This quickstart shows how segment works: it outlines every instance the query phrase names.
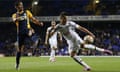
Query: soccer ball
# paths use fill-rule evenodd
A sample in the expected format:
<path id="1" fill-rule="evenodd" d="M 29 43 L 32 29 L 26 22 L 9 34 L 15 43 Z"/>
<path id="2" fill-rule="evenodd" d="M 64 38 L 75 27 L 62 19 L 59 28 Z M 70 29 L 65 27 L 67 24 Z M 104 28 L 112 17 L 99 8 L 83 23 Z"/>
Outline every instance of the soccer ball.
<path id="1" fill-rule="evenodd" d="M 93 43 L 94 42 L 94 38 L 92 36 L 88 35 L 87 34 L 84 38 L 84 41 L 88 43 Z"/>

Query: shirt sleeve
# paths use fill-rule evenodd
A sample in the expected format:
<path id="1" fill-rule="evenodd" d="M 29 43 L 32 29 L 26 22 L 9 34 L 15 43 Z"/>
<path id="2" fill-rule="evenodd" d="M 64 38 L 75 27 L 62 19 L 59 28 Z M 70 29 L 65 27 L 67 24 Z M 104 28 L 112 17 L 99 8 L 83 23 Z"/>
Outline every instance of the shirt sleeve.
<path id="1" fill-rule="evenodd" d="M 12 19 L 15 23 L 18 28 L 18 21 L 16 21 L 16 14 L 15 12 L 12 16 Z"/>
<path id="2" fill-rule="evenodd" d="M 33 17 L 32 13 L 28 10 L 26 10 L 27 14 L 28 17 L 31 18 Z"/>
<path id="3" fill-rule="evenodd" d="M 12 20 L 15 21 L 16 20 L 16 16 L 15 12 L 12 16 Z"/>
<path id="4" fill-rule="evenodd" d="M 78 28 L 79 26 L 79 25 L 72 21 L 70 23 L 73 27 Z"/>

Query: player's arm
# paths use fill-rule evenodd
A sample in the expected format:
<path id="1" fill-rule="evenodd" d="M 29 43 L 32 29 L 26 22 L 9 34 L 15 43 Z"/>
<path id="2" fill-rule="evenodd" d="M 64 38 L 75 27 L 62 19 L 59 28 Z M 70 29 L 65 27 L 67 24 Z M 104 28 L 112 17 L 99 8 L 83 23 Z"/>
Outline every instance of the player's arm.
<path id="1" fill-rule="evenodd" d="M 12 17 L 13 22 L 16 22 L 17 18 L 16 20 L 16 14 L 13 14 Z"/>
<path id="2" fill-rule="evenodd" d="M 43 23 L 42 22 L 38 22 L 40 21 L 38 20 L 34 17 L 33 16 L 31 12 L 27 10 L 28 17 L 32 20 L 32 22 L 38 25 L 43 26 Z"/>
<path id="3" fill-rule="evenodd" d="M 77 25 L 76 29 L 77 27 L 77 29 L 89 34 L 90 35 L 93 37 L 95 37 L 95 35 L 87 29 L 79 25 Z"/>
<path id="4" fill-rule="evenodd" d="M 42 22 L 38 22 L 40 21 L 38 20 L 34 17 L 31 18 L 31 19 L 33 22 L 34 23 L 38 25 L 43 26 L 43 23 Z"/>
<path id="5" fill-rule="evenodd" d="M 45 45 L 49 44 L 48 43 L 49 34 L 49 30 L 47 28 L 45 40 Z"/>
<path id="6" fill-rule="evenodd" d="M 15 13 L 12 15 L 12 19 L 13 21 L 16 25 L 17 26 L 18 26 L 19 16 L 18 17 L 17 13 Z"/>

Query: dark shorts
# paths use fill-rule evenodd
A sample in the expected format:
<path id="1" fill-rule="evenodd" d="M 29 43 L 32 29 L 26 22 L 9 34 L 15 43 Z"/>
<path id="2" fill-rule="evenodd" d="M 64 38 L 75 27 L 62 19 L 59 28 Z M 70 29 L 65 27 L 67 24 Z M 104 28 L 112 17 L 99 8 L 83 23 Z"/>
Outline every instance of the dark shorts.
<path id="1" fill-rule="evenodd" d="M 21 46 L 25 44 L 25 40 L 30 37 L 27 35 L 29 34 L 18 34 L 18 38 L 17 38 L 19 46 L 20 49 L 21 47 Z"/>

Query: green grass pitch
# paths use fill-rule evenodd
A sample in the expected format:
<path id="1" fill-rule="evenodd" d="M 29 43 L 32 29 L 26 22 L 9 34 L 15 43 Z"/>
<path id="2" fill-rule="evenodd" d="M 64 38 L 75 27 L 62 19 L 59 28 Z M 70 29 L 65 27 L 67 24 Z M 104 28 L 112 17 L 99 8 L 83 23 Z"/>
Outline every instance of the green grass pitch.
<path id="1" fill-rule="evenodd" d="M 49 59 L 49 57 L 22 57 L 21 59 L 20 70 L 16 71 L 14 65 L 15 67 L 15 57 L 1 57 L 0 60 L 0 72 L 86 72 L 84 71 L 83 71 L 83 67 L 82 67 L 69 57 L 59 57 L 55 58 L 58 60 L 56 62 L 52 63 L 48 61 Z M 80 57 L 87 63 L 92 67 L 92 71 L 89 72 L 120 72 L 120 57 Z"/>

